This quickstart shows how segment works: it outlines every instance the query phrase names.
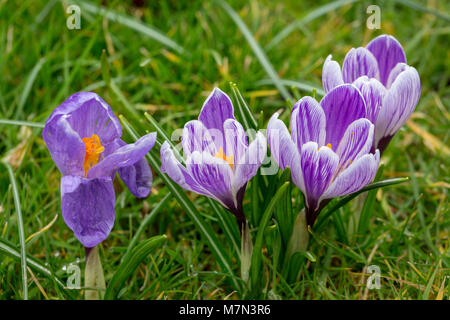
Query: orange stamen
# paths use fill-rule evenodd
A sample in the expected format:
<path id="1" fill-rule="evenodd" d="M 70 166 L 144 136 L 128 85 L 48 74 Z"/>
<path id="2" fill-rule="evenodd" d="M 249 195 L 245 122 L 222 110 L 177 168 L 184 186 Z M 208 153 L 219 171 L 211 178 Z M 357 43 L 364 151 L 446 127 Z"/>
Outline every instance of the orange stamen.
<path id="1" fill-rule="evenodd" d="M 216 157 L 224 160 L 231 166 L 229 167 L 233 168 L 233 157 L 231 154 L 228 158 L 225 154 L 222 148 L 221 146 L 219 152 L 214 156 Z"/>
<path id="2" fill-rule="evenodd" d="M 101 143 L 99 137 L 95 134 L 94 134 L 90 137 L 86 137 L 82 139 L 86 146 L 86 150 L 84 164 L 85 176 L 87 176 L 87 173 L 90 168 L 98 163 L 100 154 L 106 149 L 101 145 Z"/>

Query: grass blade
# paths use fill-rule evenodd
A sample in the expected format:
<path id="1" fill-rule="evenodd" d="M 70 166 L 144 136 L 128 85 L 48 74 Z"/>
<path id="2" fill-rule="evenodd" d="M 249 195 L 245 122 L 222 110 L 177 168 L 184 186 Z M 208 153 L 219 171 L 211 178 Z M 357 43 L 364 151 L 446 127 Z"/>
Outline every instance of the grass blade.
<path id="1" fill-rule="evenodd" d="M 137 246 L 128 254 L 127 254 L 122 262 L 117 269 L 106 290 L 104 299 L 107 300 L 116 299 L 118 294 L 124 283 L 127 279 L 136 269 L 144 258 L 146 258 L 150 253 L 164 244 L 167 239 L 167 235 L 161 235 L 153 237 L 142 242 Z"/>
<path id="2" fill-rule="evenodd" d="M 26 126 L 40 128 L 44 128 L 44 124 L 36 122 L 21 121 L 17 120 L 0 119 L 0 124 L 14 125 L 19 126 Z"/>
<path id="3" fill-rule="evenodd" d="M 292 97 L 281 82 L 278 75 L 269 61 L 264 51 L 256 41 L 250 31 L 246 25 L 236 12 L 226 2 L 222 0 L 215 0 L 225 11 L 235 23 L 241 31 L 261 64 L 270 78 L 271 78 L 274 84 L 280 92 L 284 99 L 287 100 L 292 101 Z"/>
<path id="4" fill-rule="evenodd" d="M 328 210 L 324 214 L 320 215 L 318 220 L 315 224 L 313 228 L 316 231 L 320 229 L 325 221 L 331 216 L 331 214 L 346 204 L 353 199 L 358 195 L 362 193 L 373 189 L 385 187 L 409 181 L 409 176 L 404 178 L 394 178 L 372 183 L 358 191 L 349 195 L 343 197 L 337 201 L 335 205 Z"/>
<path id="5" fill-rule="evenodd" d="M 87 2 L 81 1 L 76 1 L 81 5 L 82 9 L 92 14 L 96 14 L 103 15 L 106 19 L 116 23 L 120 24 L 136 31 L 155 40 L 160 43 L 176 51 L 181 54 L 185 52 L 184 48 L 182 47 L 174 41 L 163 34 L 158 30 L 134 19 L 118 13 L 112 10 L 101 7 Z"/>
<path id="6" fill-rule="evenodd" d="M 315 9 L 302 18 L 291 23 L 287 26 L 274 37 L 269 43 L 266 47 L 266 50 L 269 50 L 273 48 L 278 44 L 291 33 L 296 29 L 300 28 L 306 24 L 323 15 L 347 4 L 352 3 L 359 0 L 338 0 L 340 1 L 335 1 L 326 4 Z"/>
<path id="7" fill-rule="evenodd" d="M 17 217 L 18 229 L 20 244 L 20 255 L 22 274 L 23 290 L 22 294 L 24 300 L 28 300 L 27 270 L 26 247 L 25 239 L 23 222 L 21 209 L 20 198 L 18 191 L 16 182 L 13 171 L 11 167 L 7 162 L 3 162 L 7 169 L 10 178 L 14 200 Z"/>
<path id="8" fill-rule="evenodd" d="M 436 10 L 430 9 L 419 4 L 413 1 L 407 0 L 395 0 L 395 2 L 396 2 L 409 7 L 417 11 L 434 15 L 435 16 L 446 21 L 446 22 L 450 22 L 450 15 L 446 14 L 444 13 L 446 12 L 441 12 Z"/>
<path id="9" fill-rule="evenodd" d="M 15 112 L 16 117 L 21 115 L 24 106 L 31 90 L 31 88 L 39 72 L 46 60 L 45 58 L 41 58 L 34 67 L 30 73 L 30 74 L 26 82 L 19 100 L 17 109 Z"/>
<path id="10" fill-rule="evenodd" d="M 315 86 L 307 83 L 301 82 L 294 80 L 284 79 L 280 79 L 281 83 L 286 86 L 293 87 L 303 90 L 307 92 L 313 92 L 313 90 L 316 90 L 316 93 L 321 96 L 324 96 L 325 94 L 324 90 L 319 87 L 320 86 Z M 259 86 L 273 84 L 273 83 L 272 79 L 263 79 L 261 80 L 256 82 L 255 85 Z"/>

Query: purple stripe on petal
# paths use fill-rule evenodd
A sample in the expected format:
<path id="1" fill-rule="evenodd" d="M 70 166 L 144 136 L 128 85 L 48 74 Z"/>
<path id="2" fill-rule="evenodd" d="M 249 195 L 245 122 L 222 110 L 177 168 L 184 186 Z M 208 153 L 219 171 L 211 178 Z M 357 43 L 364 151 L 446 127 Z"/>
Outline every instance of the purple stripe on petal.
<path id="1" fill-rule="evenodd" d="M 332 60 L 331 61 L 332 57 L 330 54 L 325 61 L 322 72 L 322 81 L 325 92 L 326 93 L 327 93 L 337 86 L 343 84 L 344 84 L 344 82 L 341 69 L 339 65 L 336 61 Z"/>
<path id="2" fill-rule="evenodd" d="M 344 169 L 362 156 L 370 152 L 373 143 L 374 129 L 374 125 L 367 119 L 363 118 L 357 120 L 350 124 L 345 133 L 336 151 L 339 157 L 339 166 L 340 170 Z"/>
<path id="3" fill-rule="evenodd" d="M 258 169 L 261 165 L 267 153 L 267 143 L 266 139 L 262 133 L 258 132 L 254 141 L 250 145 L 243 156 L 235 163 L 233 167 L 234 171 L 234 176 L 232 184 L 233 192 L 235 195 L 238 190 L 244 186 L 252 177 L 256 175 Z"/>
<path id="4" fill-rule="evenodd" d="M 387 35 L 381 35 L 371 41 L 366 47 L 374 56 L 378 62 L 378 66 L 380 75 L 380 80 L 383 85 L 386 85 L 389 75 L 394 67 L 399 63 L 406 63 L 406 57 L 401 45 L 393 36 Z"/>
<path id="5" fill-rule="evenodd" d="M 344 60 L 342 71 L 344 83 L 351 83 L 360 77 L 365 75 L 370 78 L 374 78 L 379 79 L 379 75 L 377 62 L 375 58 L 372 53 L 368 50 L 361 47 L 356 49 L 352 48 L 347 54 Z"/>
<path id="6" fill-rule="evenodd" d="M 87 173 L 88 178 L 94 178 L 108 176 L 113 172 L 119 169 L 119 168 L 131 166 L 140 160 L 148 153 L 155 143 L 156 139 L 156 132 L 152 132 L 142 137 L 134 143 L 123 146 L 117 149 L 106 157 L 96 165 L 91 168 Z"/>
<path id="7" fill-rule="evenodd" d="M 379 161 L 379 152 L 377 149 L 375 155 L 371 154 L 366 154 L 351 164 L 347 169 L 340 173 L 322 196 L 320 200 L 329 199 L 353 193 L 359 190 L 368 184 L 373 180 L 378 169 Z"/>
<path id="8" fill-rule="evenodd" d="M 339 158 L 329 147 L 321 147 L 320 150 L 316 142 L 307 142 L 302 148 L 301 155 L 300 153 L 301 168 L 303 176 L 307 205 L 310 210 L 314 210 L 318 207 L 320 198 L 328 186 L 338 166 Z"/>
<path id="9" fill-rule="evenodd" d="M 380 109 L 381 109 L 384 97 L 387 91 L 385 87 L 377 80 L 373 78 L 369 78 L 366 76 L 362 76 L 356 80 L 353 84 L 359 89 L 366 102 L 367 110 L 366 118 L 370 120 L 373 123 L 375 123 Z"/>
<path id="10" fill-rule="evenodd" d="M 324 111 L 326 118 L 326 135 L 325 144 L 331 144 L 332 149 L 336 149 L 346 129 L 353 121 L 366 116 L 366 105 L 363 97 L 358 89 L 354 86 L 350 84 L 345 84 L 335 88 L 331 91 L 322 99 L 320 103 Z"/>
<path id="11" fill-rule="evenodd" d="M 214 142 L 216 143 L 218 150 L 220 147 L 224 148 L 224 144 L 223 140 L 224 135 L 223 128 L 225 120 L 230 119 L 235 119 L 234 114 L 234 110 L 230 98 L 223 91 L 216 87 L 208 97 L 204 103 L 199 116 L 199 120 L 205 125 L 207 129 L 213 129 L 218 130 L 221 134 L 222 139 L 215 139 Z"/>
<path id="12" fill-rule="evenodd" d="M 86 151 L 86 147 L 85 145 L 79 136 L 72 128 L 66 119 L 68 117 L 59 115 L 48 119 L 43 130 L 43 137 L 49 151 L 53 160 L 63 175 L 77 175 L 84 176 L 84 160 Z"/>
<path id="13" fill-rule="evenodd" d="M 316 142 L 320 146 L 324 145 L 325 141 L 326 133 L 325 129 L 326 123 L 325 113 L 319 103 L 313 98 L 308 96 L 301 99 L 295 104 L 291 114 L 290 124 L 292 139 L 296 144 L 299 151 L 300 152 L 302 145 L 311 141 Z"/>
<path id="14" fill-rule="evenodd" d="M 383 105 L 378 115 L 375 127 L 375 146 L 377 146 L 382 138 L 392 136 L 404 125 L 414 111 L 420 97 L 420 92 L 421 88 L 419 76 L 415 68 L 408 66 L 406 70 L 399 74 L 384 98 Z"/>
<path id="15" fill-rule="evenodd" d="M 232 191 L 232 182 L 233 172 L 229 164 L 222 159 L 213 156 L 206 152 L 201 153 L 195 150 L 190 157 L 186 161 L 186 168 L 190 175 L 197 183 L 211 194 L 218 200 L 223 203 L 226 207 L 231 208 L 235 205 L 234 198 Z"/>
<path id="16" fill-rule="evenodd" d="M 211 134 L 218 130 L 212 129 L 208 130 L 202 122 L 197 120 L 193 120 L 186 123 L 183 129 L 182 140 L 182 144 L 184 153 L 186 157 L 190 156 L 192 152 L 197 151 L 201 152 L 205 151 L 210 153 L 211 155 L 215 155 L 219 150 L 212 138 Z M 219 133 L 220 137 L 216 137 L 220 142 L 221 146 L 223 138 L 221 131 Z"/>
<path id="17" fill-rule="evenodd" d="M 244 129 L 241 124 L 237 121 L 233 119 L 227 119 L 224 124 L 225 140 L 225 145 L 224 152 L 227 157 L 233 156 L 233 163 L 239 163 L 239 161 L 244 155 L 248 148 L 248 143 L 247 136 Z"/>
<path id="18" fill-rule="evenodd" d="M 76 237 L 85 247 L 90 248 L 95 246 L 107 238 L 114 224 L 115 214 L 114 210 L 115 200 L 115 196 L 112 181 L 109 177 L 94 179 L 88 179 L 76 176 L 63 176 L 61 180 L 61 206 L 63 218 L 68 227 L 73 231 Z"/>
<path id="19" fill-rule="evenodd" d="M 386 88 L 389 89 L 392 85 L 395 80 L 398 76 L 398 75 L 404 71 L 408 68 L 408 65 L 405 63 L 398 63 L 391 71 L 388 78 L 386 85 Z"/>

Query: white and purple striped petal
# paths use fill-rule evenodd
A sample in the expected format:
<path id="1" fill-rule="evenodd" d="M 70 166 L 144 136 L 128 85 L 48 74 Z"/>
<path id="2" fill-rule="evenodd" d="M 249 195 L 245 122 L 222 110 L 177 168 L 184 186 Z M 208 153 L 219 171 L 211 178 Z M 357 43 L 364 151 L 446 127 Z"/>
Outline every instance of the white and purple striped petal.
<path id="1" fill-rule="evenodd" d="M 379 79 L 379 74 L 377 60 L 371 52 L 365 48 L 360 47 L 356 49 L 353 48 L 348 52 L 344 60 L 342 71 L 343 79 L 345 83 L 351 83 L 360 77 L 365 75 L 370 78 L 374 78 Z"/>
<path id="2" fill-rule="evenodd" d="M 322 81 L 325 92 L 327 93 L 337 86 L 345 83 L 344 82 L 343 77 L 340 65 L 336 61 L 332 60 L 332 55 L 329 55 L 326 59 L 323 66 L 322 73 Z"/>
<path id="3" fill-rule="evenodd" d="M 194 151 L 204 152 L 204 151 L 208 152 L 212 155 L 214 155 L 218 152 L 219 148 L 217 148 L 210 133 L 213 130 L 208 130 L 202 122 L 198 120 L 191 120 L 184 125 L 181 141 L 185 157 L 189 157 Z M 222 140 L 222 137 L 219 138 Z"/>
<path id="4" fill-rule="evenodd" d="M 376 79 L 372 78 L 368 78 L 367 76 L 362 76 L 356 80 L 353 84 L 359 89 L 366 103 L 367 111 L 366 118 L 370 120 L 372 123 L 376 123 L 376 120 L 379 112 L 382 106 L 384 97 L 387 91 L 385 87 Z"/>
<path id="5" fill-rule="evenodd" d="M 244 156 L 248 148 L 248 142 L 246 133 L 244 129 L 240 123 L 234 119 L 227 119 L 224 123 L 225 145 L 224 152 L 227 156 L 232 157 L 234 163 L 239 163 L 241 158 Z"/>

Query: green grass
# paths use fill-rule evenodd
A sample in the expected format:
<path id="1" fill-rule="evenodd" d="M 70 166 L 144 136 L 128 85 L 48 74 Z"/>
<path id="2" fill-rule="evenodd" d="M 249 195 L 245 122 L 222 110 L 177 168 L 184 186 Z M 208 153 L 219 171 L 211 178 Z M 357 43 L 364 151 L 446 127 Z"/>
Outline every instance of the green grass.
<path id="1" fill-rule="evenodd" d="M 41 125 L 55 107 L 73 93 L 84 90 L 96 91 L 141 134 L 156 130 L 143 113 L 148 112 L 169 135 L 187 121 L 196 118 L 203 102 L 213 87 L 218 86 L 233 97 L 229 82 L 235 82 L 261 128 L 265 128 L 272 113 L 290 106 L 289 96 L 310 95 L 313 87 L 321 94 L 321 67 L 328 53 L 341 63 L 348 49 L 366 44 L 379 33 L 393 34 L 404 46 L 409 64 L 418 69 L 422 83 L 422 95 L 411 121 L 396 136 L 383 156 L 384 168 L 381 179 L 410 176 L 409 182 L 373 191 L 368 196 L 372 205 L 363 207 L 363 227 L 359 229 L 356 209 L 361 205 L 356 198 L 333 214 L 310 238 L 309 259 L 299 257 L 300 275 L 287 277 L 278 271 L 277 231 L 279 211 L 270 217 L 264 233 L 260 297 L 290 299 L 449 299 L 450 279 L 449 238 L 450 220 L 448 196 L 449 184 L 450 29 L 448 25 L 450 6 L 444 1 L 340 1 L 344 5 L 326 6 L 327 1 L 227 1 L 229 7 L 221 1 L 146 1 L 146 7 L 137 7 L 130 1 L 114 1 L 105 17 L 97 15 L 94 1 L 82 8 L 81 30 L 68 30 L 62 1 L 0 1 L 0 158 L 7 157 L 15 175 L 12 180 L 5 166 L 0 167 L 0 299 L 58 299 L 82 299 L 83 291 L 63 289 L 69 274 L 65 271 L 71 263 L 84 267 L 84 249 L 64 223 L 60 213 L 59 174 L 43 142 Z M 165 234 L 168 241 L 141 260 L 136 269 L 114 294 L 123 299 L 239 299 L 245 296 L 233 283 L 189 212 L 180 206 L 174 193 L 155 171 L 152 194 L 144 200 L 134 199 L 120 180 L 116 180 L 116 223 L 110 235 L 100 248 L 106 283 L 110 283 L 120 263 L 135 245 L 154 236 Z M 222 209 L 204 197 L 184 192 L 199 216 L 210 226 L 219 243 L 228 244 L 233 235 L 222 228 L 228 217 Z M 250 183 L 245 200 L 245 209 L 253 224 L 252 237 L 259 240 L 257 200 L 266 204 Z M 377 3 L 381 9 L 381 30 L 367 30 L 365 7 Z M 365 270 L 370 265 L 379 265 L 382 275 L 381 290 L 367 290 Z M 239 262 L 233 245 L 225 245 L 223 251 L 231 260 L 232 273 L 239 275 Z M 107 83 L 102 72 L 102 50 L 107 58 L 112 85 Z M 302 201 L 298 190 L 292 187 L 289 191 L 297 211 Z M 24 276 L 22 251 L 27 254 L 28 273 Z M 124 139 L 130 143 L 133 137 L 125 130 Z M 164 198 L 164 206 L 153 211 Z M 151 156 L 158 156 L 159 145 Z"/>

